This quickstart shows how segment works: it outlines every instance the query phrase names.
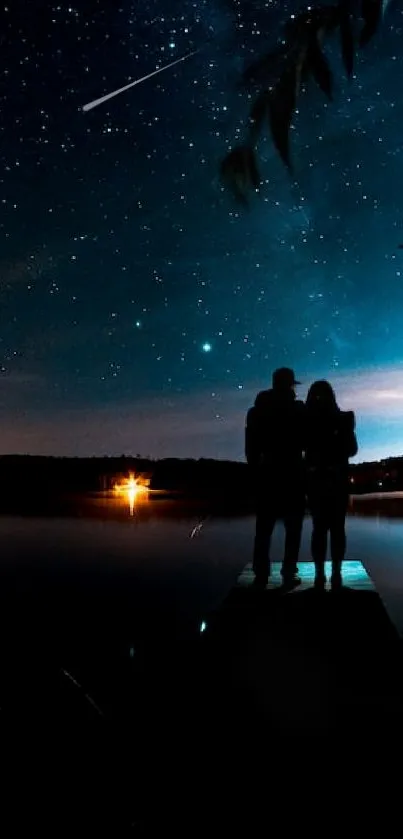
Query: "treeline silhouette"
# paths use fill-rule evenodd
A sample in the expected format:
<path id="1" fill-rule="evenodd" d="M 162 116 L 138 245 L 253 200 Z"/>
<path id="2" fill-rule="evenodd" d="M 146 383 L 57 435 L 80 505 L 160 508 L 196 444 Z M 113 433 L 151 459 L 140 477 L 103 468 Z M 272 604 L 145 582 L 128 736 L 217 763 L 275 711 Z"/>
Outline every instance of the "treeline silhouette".
<path id="1" fill-rule="evenodd" d="M 160 460 L 135 456 L 75 458 L 20 455 L 0 455 L 0 510 L 32 508 L 66 500 L 71 496 L 105 494 L 112 492 L 115 484 L 127 478 L 130 473 L 147 478 L 156 498 L 182 498 L 207 500 L 224 502 L 228 505 L 244 504 L 253 499 L 253 491 L 246 463 L 208 459 L 183 459 L 171 458 Z"/>
<path id="2" fill-rule="evenodd" d="M 202 458 L 198 459 L 169 458 L 160 460 L 136 456 L 74 458 L 21 455 L 2 455 L 0 459 L 0 498 L 3 505 L 8 499 L 19 500 L 46 497 L 52 498 L 78 494 L 104 493 L 112 490 L 115 482 L 124 479 L 131 473 L 149 478 L 151 490 L 159 490 L 158 495 L 236 500 L 248 501 L 253 498 L 253 482 L 246 463 L 233 461 Z M 381 461 L 361 463 L 351 466 L 351 492 L 355 494 L 403 490 L 403 456 L 385 459 Z"/>

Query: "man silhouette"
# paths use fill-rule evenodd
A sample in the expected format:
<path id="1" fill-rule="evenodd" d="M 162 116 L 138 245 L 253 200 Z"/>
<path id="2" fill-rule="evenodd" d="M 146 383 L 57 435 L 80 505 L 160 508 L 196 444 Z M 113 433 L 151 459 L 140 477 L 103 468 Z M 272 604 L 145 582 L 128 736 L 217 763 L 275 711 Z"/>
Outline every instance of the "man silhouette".
<path id="1" fill-rule="evenodd" d="M 304 475 L 303 458 L 305 405 L 296 399 L 295 386 L 299 384 L 295 378 L 294 371 L 289 368 L 279 368 L 273 373 L 272 388 L 258 393 L 253 407 L 248 410 L 245 433 L 245 455 L 250 467 L 256 494 L 256 528 L 254 545 L 253 566 L 256 584 L 263 587 L 267 584 L 270 573 L 270 549 L 271 537 L 277 520 L 283 520 L 285 528 L 285 548 L 281 573 L 285 587 L 291 588 L 300 583 L 297 565 L 305 507 Z"/>

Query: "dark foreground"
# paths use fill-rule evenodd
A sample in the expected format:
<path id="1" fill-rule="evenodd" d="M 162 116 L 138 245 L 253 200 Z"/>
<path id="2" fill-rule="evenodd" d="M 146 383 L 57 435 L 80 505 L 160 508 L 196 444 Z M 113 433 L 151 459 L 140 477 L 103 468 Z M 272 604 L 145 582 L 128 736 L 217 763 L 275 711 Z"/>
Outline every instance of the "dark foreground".
<path id="1" fill-rule="evenodd" d="M 279 808 L 282 822 L 300 818 L 294 805 L 306 784 L 314 801 L 323 794 L 337 797 L 342 776 L 343 784 L 362 782 L 366 773 L 384 776 L 401 754 L 403 723 L 401 644 L 379 598 L 364 573 L 356 575 L 345 566 L 350 587 L 338 592 L 315 593 L 307 578 L 300 590 L 285 595 L 278 586 L 264 592 L 254 591 L 247 571 L 197 640 L 165 644 L 161 625 L 146 645 L 127 654 L 123 624 L 114 635 L 98 630 L 95 638 L 83 623 L 86 615 L 77 613 L 76 632 L 68 638 L 52 638 L 52 604 L 42 600 L 39 613 L 28 592 L 20 591 L 18 605 L 5 584 L 1 594 L 1 727 L 3 776 L 1 819 L 14 834 L 22 824 L 51 830 L 54 836 L 62 832 L 113 835 L 204 835 L 249 830 Z M 69 660 L 74 662 L 74 681 L 68 668 Z"/>

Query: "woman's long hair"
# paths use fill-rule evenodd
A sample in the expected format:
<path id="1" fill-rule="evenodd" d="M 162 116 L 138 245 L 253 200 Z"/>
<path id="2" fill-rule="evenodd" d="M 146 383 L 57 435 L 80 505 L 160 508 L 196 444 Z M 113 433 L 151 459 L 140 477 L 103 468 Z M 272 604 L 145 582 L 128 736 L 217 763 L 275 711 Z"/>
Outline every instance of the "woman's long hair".
<path id="1" fill-rule="evenodd" d="M 326 413 L 335 412 L 339 410 L 337 403 L 335 394 L 333 389 L 329 382 L 325 380 L 318 380 L 313 383 L 309 389 L 306 401 L 306 406 L 308 411 L 318 413 Z"/>

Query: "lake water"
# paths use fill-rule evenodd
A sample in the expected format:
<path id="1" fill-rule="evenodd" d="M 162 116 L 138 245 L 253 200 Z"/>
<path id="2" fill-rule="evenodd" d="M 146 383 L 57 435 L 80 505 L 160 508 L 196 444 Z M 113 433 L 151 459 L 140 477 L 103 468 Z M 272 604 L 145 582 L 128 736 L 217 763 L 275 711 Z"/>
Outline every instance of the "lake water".
<path id="1" fill-rule="evenodd" d="M 167 516 L 149 507 L 146 515 L 117 520 L 93 518 L 0 517 L 1 558 L 0 563 L 0 706 L 7 728 L 17 738 L 23 722 L 28 732 L 58 730 L 57 743 L 65 730 L 64 745 L 55 757 L 64 764 L 65 749 L 71 749 L 76 774 L 77 754 L 83 747 L 93 773 L 97 768 L 96 806 L 99 810 L 99 783 L 111 787 L 110 767 L 115 767 L 116 758 L 106 758 L 105 739 L 100 736 L 97 720 L 108 719 L 125 732 L 115 747 L 128 749 L 135 764 L 136 781 L 130 787 L 139 790 L 136 809 L 154 783 L 156 768 L 152 760 L 153 749 L 159 749 L 158 768 L 164 783 L 169 772 L 161 758 L 161 737 L 169 737 L 184 718 L 198 696 L 198 720 L 205 713 L 198 682 L 204 647 L 200 627 L 227 594 L 251 556 L 254 527 L 254 517 L 206 519 L 202 525 L 196 514 Z M 348 522 L 348 558 L 363 561 L 398 629 L 403 636 L 403 519 L 351 517 Z M 300 560 L 309 560 L 310 520 L 305 522 Z M 282 558 L 282 527 L 277 528 L 273 541 L 273 560 Z M 118 788 L 126 789 L 125 760 L 119 759 Z M 168 756 L 174 746 L 171 742 L 162 752 Z M 132 808 L 132 791 L 125 804 Z M 145 773 L 145 765 L 149 758 L 152 764 Z M 93 752 L 93 735 L 98 749 Z M 54 766 L 54 752 L 48 766 Z M 73 776 L 67 772 L 67 785 Z M 85 781 L 88 773 L 83 762 Z"/>
<path id="2" fill-rule="evenodd" d="M 222 738 L 211 725 L 202 696 L 194 712 L 194 690 L 199 672 L 196 639 L 200 640 L 200 624 L 223 599 L 252 555 L 254 518 L 206 519 L 201 527 L 197 516 L 154 516 L 149 509 L 146 518 L 133 516 L 119 521 L 96 518 L 0 517 L 1 558 L 0 563 L 0 702 L 4 731 L 12 731 L 11 753 L 19 755 L 17 785 L 21 791 L 21 762 L 27 766 L 26 737 L 37 731 L 41 742 L 32 752 L 46 754 L 47 775 L 39 774 L 36 762 L 27 780 L 27 789 L 38 775 L 40 789 L 51 789 L 52 778 L 65 797 L 57 815 L 65 811 L 76 821 L 83 818 L 82 789 L 91 826 L 96 815 L 102 827 L 109 816 L 116 833 L 116 820 L 157 819 L 162 812 L 165 825 L 177 817 L 177 789 L 186 803 L 190 793 L 183 792 L 185 777 L 196 778 L 192 755 L 201 767 L 204 744 L 208 758 L 203 778 L 211 777 L 212 765 L 219 757 L 216 737 Z M 403 635 L 403 519 L 351 517 L 348 522 L 348 559 L 362 559 L 398 628 Z M 310 520 L 305 522 L 300 560 L 309 560 Z M 281 559 L 282 527 L 274 532 L 273 559 Z M 179 780 L 173 771 L 171 754 L 182 754 L 186 756 L 177 763 L 186 769 Z M 308 693 L 318 685 L 304 663 L 300 678 L 307 674 Z M 97 728 L 106 719 L 113 722 L 116 740 L 108 740 L 110 727 Z M 240 731 L 235 739 L 237 764 Z M 20 736 L 23 740 L 20 751 L 14 746 Z M 354 720 L 362 717 L 362 710 L 356 708 Z M 246 711 L 244 730 L 251 724 Z M 92 779 L 92 799 L 89 794 L 88 779 Z M 200 787 L 191 780 L 192 794 Z"/>
<path id="3" fill-rule="evenodd" d="M 64 638 L 70 630 L 91 641 L 114 632 L 133 645 L 169 639 L 188 638 L 195 634 L 211 609 L 219 605 L 250 558 L 254 526 L 253 517 L 226 519 L 208 519 L 200 526 L 198 516 L 191 514 L 173 518 L 148 515 L 145 521 L 135 516 L 119 521 L 85 519 L 0 517 L 1 558 L 0 563 L 0 593 L 3 615 L 22 626 L 28 612 L 32 632 L 37 623 L 42 623 L 44 633 L 61 633 Z M 348 521 L 348 558 L 363 561 L 397 628 L 403 635 L 403 519 L 369 518 L 351 517 Z M 300 559 L 309 560 L 310 521 L 305 522 Z M 272 557 L 280 560 L 282 551 L 282 529 L 280 525 L 274 533 Z"/>

